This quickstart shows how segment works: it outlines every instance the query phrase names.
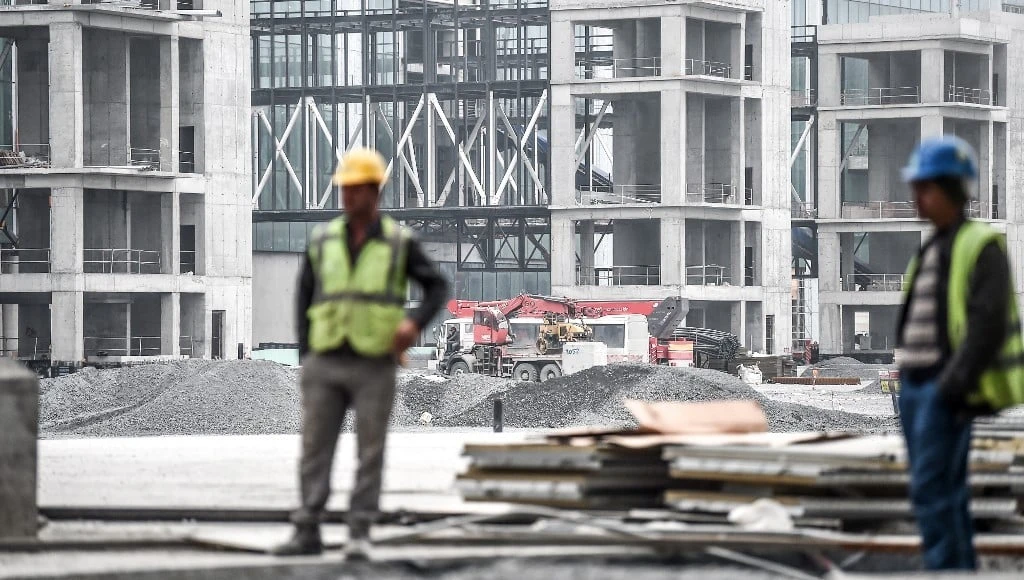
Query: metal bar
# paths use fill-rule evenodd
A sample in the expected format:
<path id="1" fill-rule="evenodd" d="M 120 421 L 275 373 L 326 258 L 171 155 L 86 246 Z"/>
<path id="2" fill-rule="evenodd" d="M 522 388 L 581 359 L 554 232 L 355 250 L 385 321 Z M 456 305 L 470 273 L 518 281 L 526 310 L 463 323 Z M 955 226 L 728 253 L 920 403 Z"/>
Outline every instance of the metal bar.
<path id="1" fill-rule="evenodd" d="M 799 140 L 790 156 L 789 163 L 789 167 L 791 170 L 799 154 L 804 147 L 815 121 L 815 116 L 811 115 Z"/>
<path id="2" fill-rule="evenodd" d="M 610 104 L 610 100 L 604 100 L 598 115 L 591 126 L 593 129 L 588 134 L 580 152 L 577 154 L 574 168 L 579 166 L 590 147 L 591 143 Z"/>
<path id="3" fill-rule="evenodd" d="M 468 171 L 470 179 L 477 191 L 481 201 L 485 200 L 486 196 L 482 186 L 463 148 L 460 143 L 458 146 L 458 154 L 460 161 Z M 437 111 L 443 126 L 454 144 L 457 144 L 457 139 L 453 130 L 446 117 L 440 107 L 435 95 L 430 94 L 431 103 Z"/>
<path id="4" fill-rule="evenodd" d="M 853 137 L 850 142 L 850 147 L 844 154 L 839 170 L 840 175 L 844 171 L 847 166 L 852 153 L 854 151 L 856 143 L 863 131 L 866 127 L 866 123 L 860 123 Z"/>

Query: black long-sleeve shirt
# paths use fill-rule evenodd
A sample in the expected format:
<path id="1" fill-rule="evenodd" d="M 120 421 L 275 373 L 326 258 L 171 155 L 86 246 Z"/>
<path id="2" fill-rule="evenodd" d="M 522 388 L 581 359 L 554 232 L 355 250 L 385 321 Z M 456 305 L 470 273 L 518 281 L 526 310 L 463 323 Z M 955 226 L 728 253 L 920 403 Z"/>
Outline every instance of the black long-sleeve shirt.
<path id="1" fill-rule="evenodd" d="M 407 244 L 406 263 L 406 276 L 421 286 L 423 293 L 423 297 L 419 305 L 409 311 L 408 315 L 421 329 L 425 327 L 444 305 L 449 291 L 447 283 L 434 263 L 427 257 L 419 243 L 414 239 L 410 239 Z M 309 350 L 308 338 L 309 332 L 309 323 L 307 312 L 312 303 L 314 293 L 318 281 L 307 252 L 305 257 L 299 284 L 297 299 L 297 322 L 300 356 L 307 354 Z M 354 264 L 366 243 L 355 247 L 352 227 L 348 228 L 346 232 L 348 251 L 351 260 Z M 385 239 L 379 218 L 368 230 L 366 240 L 374 238 Z M 350 346 L 346 344 L 331 354 L 346 356 L 356 355 Z"/>

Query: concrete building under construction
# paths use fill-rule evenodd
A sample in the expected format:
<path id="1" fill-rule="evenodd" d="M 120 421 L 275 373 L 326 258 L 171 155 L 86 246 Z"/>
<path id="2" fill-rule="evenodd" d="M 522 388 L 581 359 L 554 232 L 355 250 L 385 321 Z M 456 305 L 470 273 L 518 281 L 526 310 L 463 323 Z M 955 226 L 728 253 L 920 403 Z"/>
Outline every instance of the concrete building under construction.
<path id="1" fill-rule="evenodd" d="M 790 347 L 790 239 L 788 177 L 786 172 L 790 71 L 788 55 L 789 6 L 767 0 L 720 3 L 639 1 L 623 4 L 605 0 L 551 2 L 552 292 L 583 298 L 656 298 L 679 294 L 691 300 L 686 325 L 732 332 L 752 351 L 781 353 Z M 575 178 L 581 167 L 586 178 Z"/>
<path id="2" fill-rule="evenodd" d="M 0 301 L 2 305 L 2 349 L 5 354 L 61 366 L 181 356 L 236 358 L 251 335 L 251 274 L 248 4 L 213 0 L 152 3 L 15 2 L 0 9 L 0 35 L 5 39 L 3 51 L 12 122 L 0 138 L 0 208 L 3 212 L 0 252 Z"/>

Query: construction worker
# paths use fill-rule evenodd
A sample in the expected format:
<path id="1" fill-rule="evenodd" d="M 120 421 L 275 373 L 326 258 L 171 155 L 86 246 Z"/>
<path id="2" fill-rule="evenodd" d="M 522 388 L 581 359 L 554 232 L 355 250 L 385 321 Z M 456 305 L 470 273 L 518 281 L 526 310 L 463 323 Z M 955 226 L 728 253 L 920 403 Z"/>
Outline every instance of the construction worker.
<path id="1" fill-rule="evenodd" d="M 345 550 L 349 559 L 368 558 L 370 528 L 378 512 L 386 434 L 394 397 L 396 368 L 406 351 L 446 301 L 448 290 L 445 280 L 417 242 L 398 223 L 378 211 L 379 192 L 386 180 L 385 162 L 374 149 L 354 149 L 344 156 L 332 180 L 341 187 L 344 213 L 317 232 L 309 244 L 298 293 L 298 332 L 302 362 L 301 386 L 302 424 L 300 472 L 301 506 L 291 517 L 296 529 L 290 541 L 272 550 L 275 555 L 317 554 L 323 551 L 319 526 L 330 494 L 330 477 L 337 440 L 348 410 L 355 409 L 358 464 L 348 515 L 349 537 Z M 410 277 L 423 288 L 421 305 L 406 314 L 404 307 Z"/>
<path id="2" fill-rule="evenodd" d="M 899 411 L 906 442 L 911 480 L 910 494 L 921 535 L 924 565 L 930 570 L 976 568 L 967 474 L 972 418 L 1020 403 L 1024 389 L 1024 359 L 1019 320 L 1004 237 L 989 225 L 967 219 L 965 212 L 978 171 L 973 148 L 958 137 L 943 137 L 922 142 L 903 171 L 904 180 L 910 184 L 920 216 L 930 222 L 936 230 L 910 265 L 904 286 L 905 300 L 898 323 L 901 388 Z"/>

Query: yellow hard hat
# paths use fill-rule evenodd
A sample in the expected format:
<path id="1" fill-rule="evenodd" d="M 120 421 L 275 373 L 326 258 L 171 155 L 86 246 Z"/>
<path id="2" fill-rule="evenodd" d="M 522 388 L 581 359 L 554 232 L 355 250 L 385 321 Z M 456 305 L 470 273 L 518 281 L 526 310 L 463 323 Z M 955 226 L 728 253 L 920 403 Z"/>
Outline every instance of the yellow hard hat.
<path id="1" fill-rule="evenodd" d="M 380 186 L 386 181 L 386 164 L 384 159 L 376 150 L 367 148 L 354 148 L 344 155 L 338 165 L 333 177 L 333 183 L 342 186 L 369 184 Z"/>

